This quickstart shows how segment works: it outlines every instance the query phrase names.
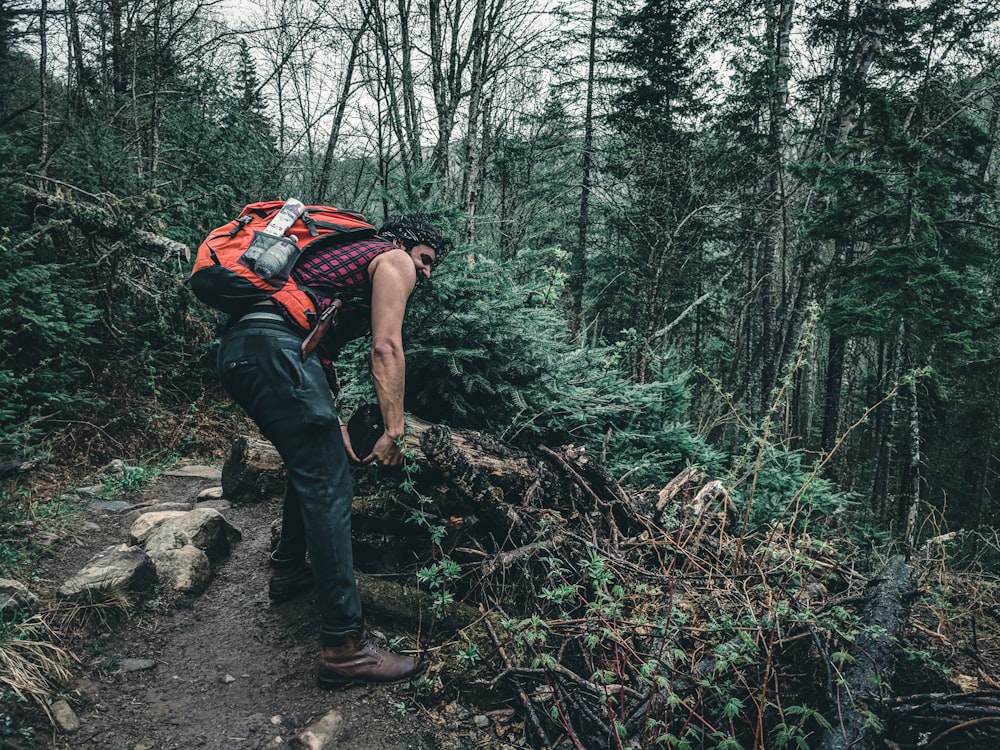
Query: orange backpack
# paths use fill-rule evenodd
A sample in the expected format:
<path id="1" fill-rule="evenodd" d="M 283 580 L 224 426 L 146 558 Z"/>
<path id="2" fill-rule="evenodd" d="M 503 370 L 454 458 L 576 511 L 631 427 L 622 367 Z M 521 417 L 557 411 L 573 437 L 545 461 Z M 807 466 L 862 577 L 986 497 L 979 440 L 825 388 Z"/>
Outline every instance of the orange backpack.
<path id="1" fill-rule="evenodd" d="M 304 255 L 336 243 L 366 238 L 375 234 L 375 227 L 367 222 L 362 214 L 326 206 L 305 206 L 301 214 L 281 237 L 266 236 L 264 230 L 286 203 L 280 200 L 248 204 L 236 219 L 212 231 L 198 249 L 190 281 L 195 296 L 205 304 L 230 314 L 242 314 L 253 304 L 270 299 L 283 308 L 291 320 L 305 331 L 309 331 L 316 322 L 316 310 L 312 297 L 290 277 L 296 263 Z M 272 255 L 277 252 L 281 261 L 266 272 L 259 256 L 262 243 Z"/>

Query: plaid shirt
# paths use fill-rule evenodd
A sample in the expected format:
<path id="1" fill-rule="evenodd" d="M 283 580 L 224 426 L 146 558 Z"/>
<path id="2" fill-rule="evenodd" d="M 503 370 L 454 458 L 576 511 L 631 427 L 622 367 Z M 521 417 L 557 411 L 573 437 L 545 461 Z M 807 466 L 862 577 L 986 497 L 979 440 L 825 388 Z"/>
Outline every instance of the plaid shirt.
<path id="1" fill-rule="evenodd" d="M 368 267 L 373 258 L 394 248 L 391 241 L 375 237 L 367 239 L 335 244 L 313 253 L 298 263 L 292 274 L 296 282 L 307 290 L 313 298 L 319 313 L 326 309 L 335 297 L 340 297 L 345 304 L 337 314 L 337 323 L 325 337 L 322 346 L 328 356 L 335 356 L 344 343 L 368 334 L 370 330 L 371 281 L 368 272 Z"/>

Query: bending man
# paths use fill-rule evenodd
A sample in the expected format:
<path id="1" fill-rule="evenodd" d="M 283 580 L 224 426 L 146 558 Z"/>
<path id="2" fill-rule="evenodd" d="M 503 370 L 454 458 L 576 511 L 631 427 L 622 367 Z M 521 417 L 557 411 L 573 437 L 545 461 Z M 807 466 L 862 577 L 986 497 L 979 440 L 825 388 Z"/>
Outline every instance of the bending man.
<path id="1" fill-rule="evenodd" d="M 243 407 L 283 458 L 288 477 L 283 506 L 281 538 L 271 557 L 270 598 L 276 602 L 287 601 L 315 585 L 322 617 L 318 684 L 327 688 L 351 682 L 392 682 L 410 678 L 419 667 L 415 659 L 384 651 L 366 637 L 353 565 L 351 542 L 351 509 L 353 494 L 348 458 L 393 467 L 404 461 L 397 442 L 403 436 L 405 365 L 402 343 L 402 324 L 408 300 L 417 282 L 430 277 L 432 267 L 451 243 L 421 217 L 409 215 L 390 219 L 373 238 L 332 245 L 301 260 L 292 275 L 302 288 L 307 286 L 321 315 L 338 298 L 344 304 L 337 312 L 337 324 L 329 329 L 317 349 L 302 362 L 300 350 L 305 333 L 287 320 L 281 308 L 272 301 L 256 305 L 230 325 L 221 340 L 218 363 L 221 382 L 231 397 Z M 371 369 L 385 431 L 366 457 L 355 456 L 335 403 L 327 376 L 333 359 L 345 342 L 371 333 Z"/>

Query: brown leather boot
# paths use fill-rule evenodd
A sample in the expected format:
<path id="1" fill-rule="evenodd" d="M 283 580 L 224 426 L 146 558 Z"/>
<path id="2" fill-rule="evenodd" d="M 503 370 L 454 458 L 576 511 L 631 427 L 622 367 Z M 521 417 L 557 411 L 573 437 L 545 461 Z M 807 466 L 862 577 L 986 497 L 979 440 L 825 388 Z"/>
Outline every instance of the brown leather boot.
<path id="1" fill-rule="evenodd" d="M 374 643 L 365 635 L 346 634 L 343 645 L 332 646 L 324 645 L 319 658 L 318 682 L 320 687 L 328 689 L 356 682 L 381 683 L 391 683 L 405 680 L 413 676 L 420 666 L 415 658 L 396 655 L 381 648 Z"/>
<path id="2" fill-rule="evenodd" d="M 276 562 L 272 555 L 271 560 L 271 574 L 268 586 L 270 599 L 276 604 L 284 603 L 311 589 L 315 583 L 312 568 L 303 560 L 288 562 Z"/>

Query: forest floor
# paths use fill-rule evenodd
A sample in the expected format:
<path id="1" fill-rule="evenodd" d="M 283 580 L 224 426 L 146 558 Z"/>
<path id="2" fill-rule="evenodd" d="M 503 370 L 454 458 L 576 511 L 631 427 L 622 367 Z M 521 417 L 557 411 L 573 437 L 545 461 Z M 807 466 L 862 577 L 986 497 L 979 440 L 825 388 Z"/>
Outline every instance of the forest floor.
<path id="1" fill-rule="evenodd" d="M 478 747 L 513 747 L 484 735 L 484 719 L 454 702 L 431 711 L 420 705 L 409 685 L 355 686 L 331 692 L 318 689 L 315 678 L 319 620 L 311 592 L 280 606 L 272 606 L 267 595 L 268 568 L 266 562 L 275 507 L 264 503 L 233 506 L 222 513 L 243 537 L 213 570 L 213 579 L 204 594 L 168 602 L 161 599 L 146 600 L 129 620 L 91 634 L 73 649 L 80 661 L 63 693 L 81 726 L 71 734 L 52 727 L 41 709 L 22 716 L 34 728 L 0 734 L 0 748 L 12 750 L 158 750 L 198 748 L 255 750 L 289 747 L 293 738 L 325 716 L 332 747 L 356 750 L 443 750 Z M 97 551 L 128 540 L 129 512 L 100 512 L 68 539 L 61 539 L 31 588 L 45 600 Z M 211 480 L 164 475 L 146 488 L 132 504 L 191 502 Z M 393 631 L 393 623 L 368 623 L 389 637 L 403 637 L 403 648 L 414 646 L 413 634 Z"/>
<path id="2" fill-rule="evenodd" d="M 209 588 L 198 596 L 172 597 L 165 591 L 143 599 L 124 617 L 91 618 L 89 626 L 57 628 L 62 644 L 79 659 L 59 693 L 78 720 L 79 727 L 68 730 L 32 704 L 0 705 L 0 750 L 256 750 L 300 747 L 353 750 L 522 750 L 528 747 L 518 697 L 498 688 L 482 689 L 495 674 L 432 694 L 421 694 L 415 684 L 349 687 L 329 693 L 316 687 L 319 618 L 312 593 L 276 607 L 268 601 L 268 556 L 278 500 L 233 505 L 221 512 L 242 537 L 215 566 Z M 1000 746 L 1000 612 L 996 605 L 1000 585 L 992 568 L 987 576 L 948 569 L 935 545 L 928 545 L 911 560 L 920 580 L 911 620 L 904 635 L 909 657 L 899 665 L 892 692 L 898 696 L 887 733 L 894 747 L 945 750 L 994 750 Z M 163 503 L 191 503 L 203 489 L 220 485 L 218 474 L 169 470 L 128 498 L 128 508 L 95 502 L 92 513 L 50 541 L 47 554 L 34 561 L 29 586 L 47 605 L 56 602 L 55 590 L 97 552 L 128 540 L 130 523 L 142 507 Z M 718 620 L 747 607 L 734 595 L 743 591 L 726 579 L 677 573 L 677 599 L 697 603 Z M 790 633 L 774 678 L 793 701 L 815 684 L 810 675 L 820 664 L 809 639 Z M 447 662 L 443 648 L 409 626 L 369 619 L 371 629 L 424 656 L 430 674 Z M 830 601 L 861 603 L 868 579 L 844 574 L 842 588 Z M 717 646 L 718 636 L 696 622 L 690 646 L 697 655 Z M 850 573 L 850 560 L 835 564 L 818 553 L 808 559 L 809 570 Z M 305 731 L 321 726 L 326 734 L 326 744 L 301 744 Z M 734 546 L 720 531 L 721 548 Z M 577 747 L 602 748 L 609 744 L 582 743 Z M 386 560 L 400 549 L 381 549 Z M 470 685 L 479 685 L 478 698 L 470 694 Z"/>

